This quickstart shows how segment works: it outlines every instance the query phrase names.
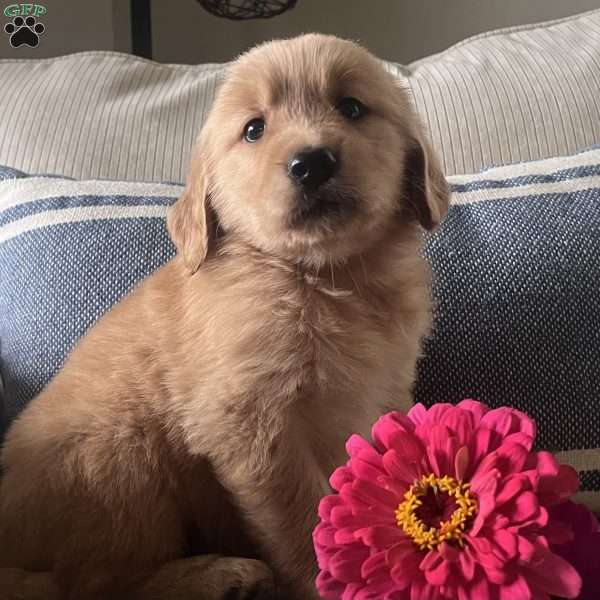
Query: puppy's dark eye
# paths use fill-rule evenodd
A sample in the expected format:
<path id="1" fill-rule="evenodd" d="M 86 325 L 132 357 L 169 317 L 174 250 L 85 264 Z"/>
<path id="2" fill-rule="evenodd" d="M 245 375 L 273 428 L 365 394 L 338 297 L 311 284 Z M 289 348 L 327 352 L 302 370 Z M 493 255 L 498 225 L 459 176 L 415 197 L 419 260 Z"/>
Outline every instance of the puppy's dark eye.
<path id="1" fill-rule="evenodd" d="M 264 120 L 259 118 L 255 118 L 247 123 L 244 129 L 244 138 L 247 142 L 252 143 L 257 141 L 263 136 L 265 129 L 266 125 Z"/>
<path id="2" fill-rule="evenodd" d="M 367 108 L 357 99 L 353 97 L 345 97 L 339 101 L 336 107 L 339 112 L 345 117 L 350 120 L 357 120 L 363 117 L 367 113 Z"/>

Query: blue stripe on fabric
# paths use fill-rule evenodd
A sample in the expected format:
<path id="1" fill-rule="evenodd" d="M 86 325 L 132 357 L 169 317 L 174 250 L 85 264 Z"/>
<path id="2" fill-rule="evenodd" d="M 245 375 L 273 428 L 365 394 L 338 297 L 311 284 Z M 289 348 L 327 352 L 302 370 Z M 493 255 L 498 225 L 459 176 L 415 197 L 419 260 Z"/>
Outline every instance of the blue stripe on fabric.
<path id="1" fill-rule="evenodd" d="M 79 196 L 62 196 L 43 199 L 16 205 L 0 212 L 0 226 L 36 214 L 40 214 L 48 211 L 95 206 L 169 206 L 176 201 L 177 196 L 154 196 L 150 197 L 144 196 L 118 195 L 110 196 L 83 195 Z"/>
<path id="2" fill-rule="evenodd" d="M 25 173 L 16 169 L 6 166 L 0 166 L 0 181 L 6 180 L 23 178 L 28 177 Z"/>
<path id="3" fill-rule="evenodd" d="M 596 175 L 600 175 L 600 164 L 596 165 L 588 165 L 573 167 L 547 174 L 534 174 L 504 179 L 495 179 L 475 181 L 471 183 L 451 185 L 452 193 L 460 193 L 488 189 L 498 189 L 516 187 L 527 185 L 536 184 L 552 183 Z"/>
<path id="4" fill-rule="evenodd" d="M 25 178 L 33 178 L 56 179 L 71 181 L 75 181 L 74 178 L 56 174 L 49 174 L 43 173 L 39 174 L 35 173 L 26 173 L 5 165 L 0 165 L 0 180 L 5 180 Z"/>

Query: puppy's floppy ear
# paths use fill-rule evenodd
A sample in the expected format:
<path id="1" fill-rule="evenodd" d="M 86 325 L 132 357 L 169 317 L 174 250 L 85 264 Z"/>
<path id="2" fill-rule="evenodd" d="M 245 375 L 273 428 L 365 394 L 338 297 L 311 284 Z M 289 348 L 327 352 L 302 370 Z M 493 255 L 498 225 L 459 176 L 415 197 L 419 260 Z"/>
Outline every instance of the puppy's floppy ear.
<path id="1" fill-rule="evenodd" d="M 204 261 L 207 255 L 212 234 L 211 213 L 209 205 L 207 171 L 206 167 L 201 160 L 195 159 L 193 169 L 183 193 L 176 203 L 169 208 L 167 215 L 167 226 L 169 234 L 190 273 L 195 273 Z"/>
<path id="2" fill-rule="evenodd" d="M 404 185 L 404 193 L 405 201 L 423 228 L 427 230 L 432 230 L 439 224 L 447 212 L 449 201 L 449 188 L 447 182 L 428 141 L 420 133 L 410 139 L 405 156 Z"/>

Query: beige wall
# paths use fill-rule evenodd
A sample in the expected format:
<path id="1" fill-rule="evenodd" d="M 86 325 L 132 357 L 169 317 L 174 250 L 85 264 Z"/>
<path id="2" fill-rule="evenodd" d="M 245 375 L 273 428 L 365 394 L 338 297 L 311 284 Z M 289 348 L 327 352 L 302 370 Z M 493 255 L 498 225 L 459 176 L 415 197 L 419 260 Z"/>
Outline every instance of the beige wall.
<path id="1" fill-rule="evenodd" d="M 359 40 L 381 57 L 405 63 L 442 50 L 470 35 L 496 28 L 557 18 L 600 7 L 600 0 L 298 0 L 296 8 L 272 20 L 241 22 L 228 21 L 211 16 L 194 0 L 152 0 L 155 59 L 164 62 L 202 62 L 225 61 L 258 42 L 274 37 L 286 37 L 310 31 L 327 32 Z"/>
<path id="2" fill-rule="evenodd" d="M 600 0 L 299 0 L 295 9 L 272 20 L 233 22 L 213 17 L 204 10 L 196 0 L 152 0 L 154 59 L 164 62 L 215 62 L 226 61 L 258 42 L 275 37 L 291 36 L 310 31 L 327 32 L 359 40 L 382 57 L 401 62 L 407 62 L 441 50 L 466 37 L 489 29 L 556 18 L 600 7 Z M 42 0 L 48 11 L 42 20 L 46 29 L 37 48 L 11 48 L 2 27 L 9 19 L 3 16 L 0 31 L 0 58 L 41 58 L 85 50 L 115 50 L 126 51 L 130 49 L 128 0 Z M 1 8 L 13 2 L 9 0 L 0 4 Z"/>

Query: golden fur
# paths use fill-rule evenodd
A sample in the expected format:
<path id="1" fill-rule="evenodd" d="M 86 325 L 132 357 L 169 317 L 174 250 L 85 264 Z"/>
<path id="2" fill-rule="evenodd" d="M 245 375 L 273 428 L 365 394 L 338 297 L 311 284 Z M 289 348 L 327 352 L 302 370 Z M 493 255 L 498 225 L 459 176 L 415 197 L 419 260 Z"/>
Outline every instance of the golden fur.
<path id="1" fill-rule="evenodd" d="M 355 44 L 320 34 L 264 44 L 241 57 L 230 69 L 197 144 L 186 191 L 170 211 L 167 225 L 179 254 L 103 317 L 79 343 L 58 375 L 23 412 L 10 429 L 2 455 L 4 472 L 0 495 L 0 597 L 51 600 L 271 598 L 273 574 L 285 598 L 317 598 L 314 583 L 316 569 L 311 538 L 319 498 L 328 492 L 327 476 L 344 460 L 344 442 L 352 432 L 367 434 L 373 422 L 385 409 L 408 407 L 419 343 L 429 323 L 428 272 L 420 255 L 421 227 L 433 228 L 443 216 L 448 201 L 445 183 L 404 93 L 376 59 Z M 322 145 L 333 148 L 341 158 L 341 167 L 327 190 L 338 204 L 335 211 L 299 224 L 289 220 L 299 194 L 284 170 L 291 155 L 303 148 Z M 369 113 L 357 122 L 347 121 L 335 108 L 337 100 L 348 95 L 361 99 Z M 245 122 L 262 115 L 267 123 L 264 137 L 252 145 L 241 139 Z"/>

